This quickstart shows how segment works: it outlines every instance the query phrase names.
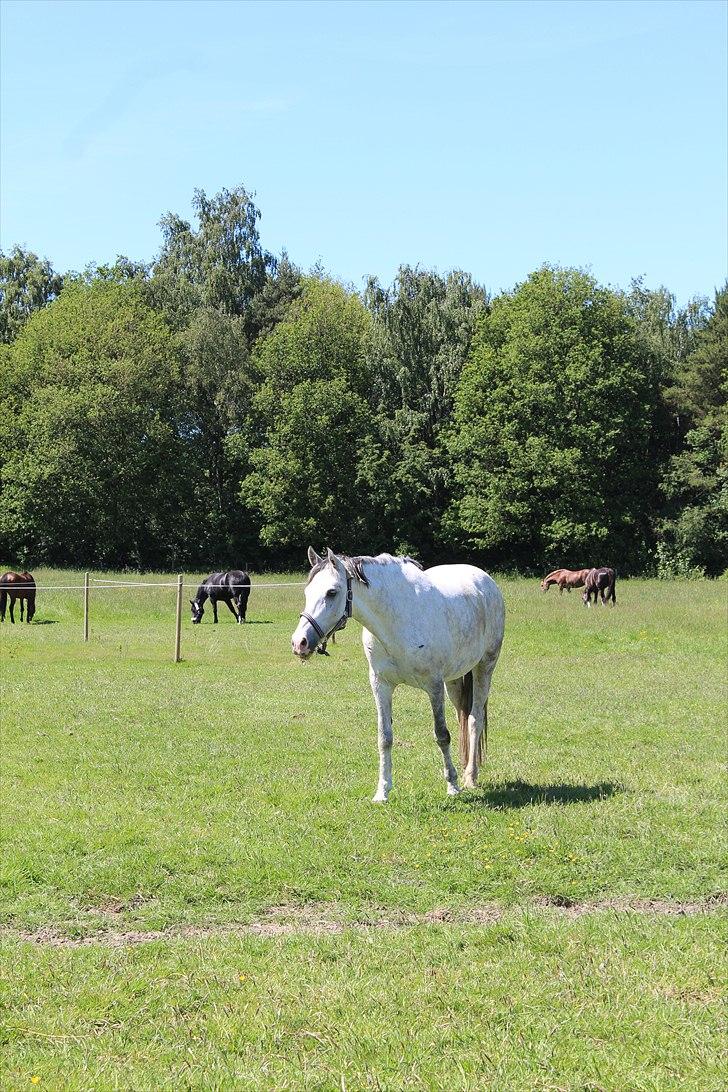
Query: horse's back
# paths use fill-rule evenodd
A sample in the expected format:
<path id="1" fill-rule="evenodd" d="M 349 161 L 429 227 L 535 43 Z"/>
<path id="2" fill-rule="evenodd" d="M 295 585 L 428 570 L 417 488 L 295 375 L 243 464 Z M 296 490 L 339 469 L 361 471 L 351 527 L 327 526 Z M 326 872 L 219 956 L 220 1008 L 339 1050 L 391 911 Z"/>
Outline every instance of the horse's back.
<path id="1" fill-rule="evenodd" d="M 247 571 L 239 570 L 230 570 L 225 574 L 227 583 L 231 586 L 240 587 L 249 587 L 251 582 L 250 577 Z"/>
<path id="2" fill-rule="evenodd" d="M 29 572 L 25 571 L 19 573 L 14 571 L 6 571 L 0 578 L 0 585 L 5 585 L 6 587 L 15 585 L 28 586 L 35 588 L 35 582 L 33 577 Z"/>
<path id="3" fill-rule="evenodd" d="M 480 636 L 485 653 L 495 649 L 496 654 L 502 643 L 505 623 L 505 603 L 499 587 L 490 575 L 480 568 L 466 564 L 433 566 L 422 574 L 446 601 L 449 626 L 461 634 L 462 639 Z"/>

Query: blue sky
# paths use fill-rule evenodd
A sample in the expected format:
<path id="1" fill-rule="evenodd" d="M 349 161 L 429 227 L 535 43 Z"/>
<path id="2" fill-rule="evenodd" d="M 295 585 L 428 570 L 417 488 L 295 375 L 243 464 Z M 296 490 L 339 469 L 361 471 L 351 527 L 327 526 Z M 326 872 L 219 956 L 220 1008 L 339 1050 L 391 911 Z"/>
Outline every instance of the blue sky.
<path id="1" fill-rule="evenodd" d="M 169 209 L 187 216 L 194 187 L 213 193 L 242 183 L 257 195 L 263 244 L 277 254 L 283 247 L 303 269 L 318 261 L 333 274 L 361 288 L 368 273 L 390 283 L 400 263 L 468 271 L 492 291 L 511 287 L 545 261 L 588 267 L 601 282 L 624 286 L 642 273 L 651 287 L 664 282 L 683 303 L 693 294 L 709 294 L 726 278 L 726 4 L 718 0 L 619 2 L 322 2 L 84 2 L 3 0 L 1 7 L 2 87 L 2 248 L 20 243 L 47 257 L 62 271 L 113 259 L 117 253 L 150 260 L 159 248 L 158 218 Z"/>

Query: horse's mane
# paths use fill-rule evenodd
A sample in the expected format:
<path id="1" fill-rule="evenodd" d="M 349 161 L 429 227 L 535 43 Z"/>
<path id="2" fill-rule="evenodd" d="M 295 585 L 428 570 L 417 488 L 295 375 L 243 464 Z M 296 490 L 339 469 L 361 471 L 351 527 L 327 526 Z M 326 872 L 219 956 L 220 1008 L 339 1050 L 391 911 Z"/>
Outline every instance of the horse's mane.
<path id="1" fill-rule="evenodd" d="M 399 557 L 386 553 L 374 556 L 370 555 L 349 556 L 345 555 L 336 555 L 350 575 L 366 586 L 369 586 L 369 581 L 364 572 L 364 565 L 387 565 L 393 562 L 410 563 L 423 570 L 422 564 L 408 556 Z M 329 562 L 324 559 L 312 568 L 307 579 L 307 585 Z"/>

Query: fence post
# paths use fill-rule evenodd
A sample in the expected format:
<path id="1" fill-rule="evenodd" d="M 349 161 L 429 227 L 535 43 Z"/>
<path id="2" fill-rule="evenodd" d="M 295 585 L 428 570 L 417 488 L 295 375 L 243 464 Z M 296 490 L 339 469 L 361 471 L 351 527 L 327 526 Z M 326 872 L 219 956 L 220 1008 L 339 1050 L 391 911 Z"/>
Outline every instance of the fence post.
<path id="1" fill-rule="evenodd" d="M 179 574 L 177 586 L 176 614 L 175 649 L 174 662 L 177 663 L 181 661 L 181 627 L 182 607 L 183 585 L 183 574 Z"/>
<path id="2" fill-rule="evenodd" d="M 86 571 L 84 578 L 84 611 L 83 628 L 84 642 L 88 642 L 89 636 L 89 573 Z"/>

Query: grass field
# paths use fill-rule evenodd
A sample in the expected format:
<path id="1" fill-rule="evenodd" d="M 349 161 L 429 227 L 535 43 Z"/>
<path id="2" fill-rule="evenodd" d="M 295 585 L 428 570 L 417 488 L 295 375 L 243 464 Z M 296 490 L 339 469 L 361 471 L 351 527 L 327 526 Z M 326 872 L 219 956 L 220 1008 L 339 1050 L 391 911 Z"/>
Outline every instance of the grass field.
<path id="1" fill-rule="evenodd" d="M 478 791 L 447 799 L 426 696 L 403 688 L 395 694 L 394 791 L 386 808 L 371 805 L 377 770 L 374 710 L 356 623 L 339 636 L 330 656 L 301 664 L 291 655 L 289 639 L 303 602 L 301 588 L 252 589 L 246 627 L 237 627 L 223 606 L 220 625 L 191 626 L 185 612 L 181 664 L 173 664 L 174 589 L 92 591 L 90 643 L 82 643 L 80 592 L 39 592 L 36 625 L 1 626 L 3 871 L 0 903 L 4 1020 L 0 1087 L 96 1088 L 362 1088 L 717 1089 L 721 1087 L 720 1016 L 724 876 L 726 583 L 620 581 L 618 608 L 584 610 L 578 595 L 540 594 L 536 581 L 503 579 L 507 634 L 490 701 L 490 751 Z M 37 583 L 76 583 L 79 573 L 37 571 Z"/>

